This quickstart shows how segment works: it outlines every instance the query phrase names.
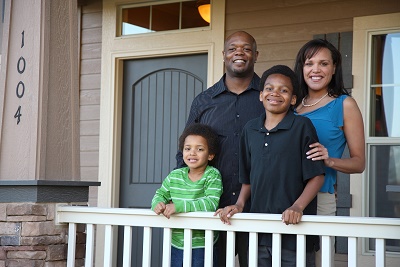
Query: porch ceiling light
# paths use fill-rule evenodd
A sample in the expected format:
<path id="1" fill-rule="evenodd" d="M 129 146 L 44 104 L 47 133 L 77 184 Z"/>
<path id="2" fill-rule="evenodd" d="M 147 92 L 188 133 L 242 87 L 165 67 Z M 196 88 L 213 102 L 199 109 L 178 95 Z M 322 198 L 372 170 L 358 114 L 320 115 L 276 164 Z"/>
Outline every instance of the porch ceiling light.
<path id="1" fill-rule="evenodd" d="M 210 23 L 210 0 L 198 0 L 197 3 L 197 5 L 199 13 L 203 19 L 204 20 L 209 23 Z"/>

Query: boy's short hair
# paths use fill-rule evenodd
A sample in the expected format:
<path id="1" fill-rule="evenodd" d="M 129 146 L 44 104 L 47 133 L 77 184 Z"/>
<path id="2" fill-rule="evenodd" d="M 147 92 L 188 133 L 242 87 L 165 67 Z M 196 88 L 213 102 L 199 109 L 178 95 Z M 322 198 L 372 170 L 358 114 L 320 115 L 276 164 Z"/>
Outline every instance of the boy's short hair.
<path id="1" fill-rule="evenodd" d="M 207 142 L 210 155 L 211 154 L 216 154 L 218 150 L 219 146 L 218 134 L 209 126 L 204 124 L 198 123 L 194 123 L 185 128 L 185 129 L 179 138 L 179 150 L 183 152 L 184 144 L 185 140 L 187 136 L 192 135 L 197 135 L 203 137 Z"/>
<path id="2" fill-rule="evenodd" d="M 261 78 L 259 88 L 260 91 L 263 91 L 265 82 L 268 77 L 273 74 L 280 74 L 290 78 L 292 84 L 293 90 L 293 94 L 297 97 L 299 97 L 299 82 L 295 74 L 292 69 L 285 65 L 275 65 L 264 72 Z"/>

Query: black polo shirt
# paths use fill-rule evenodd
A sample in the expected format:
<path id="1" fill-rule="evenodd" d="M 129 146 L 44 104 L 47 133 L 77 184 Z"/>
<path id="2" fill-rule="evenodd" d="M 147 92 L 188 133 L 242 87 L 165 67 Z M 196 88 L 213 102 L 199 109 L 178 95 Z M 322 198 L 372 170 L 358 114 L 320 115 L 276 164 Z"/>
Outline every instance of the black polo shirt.
<path id="1" fill-rule="evenodd" d="M 215 84 L 200 94 L 193 100 L 186 126 L 196 123 L 201 123 L 209 125 L 218 133 L 220 142 L 220 149 L 213 161 L 213 165 L 221 172 L 223 183 L 223 193 L 220 199 L 219 207 L 224 207 L 228 205 L 235 204 L 239 195 L 241 187 L 241 183 L 239 183 L 239 139 L 244 126 L 249 120 L 256 118 L 265 112 L 263 106 L 259 99 L 259 85 L 260 79 L 255 73 L 248 88 L 242 93 L 238 95 L 229 91 L 225 84 L 225 75 Z M 179 151 L 177 157 L 177 166 L 180 167 L 184 166 L 182 155 Z"/>
<path id="2" fill-rule="evenodd" d="M 268 131 L 264 126 L 264 122 L 266 117 L 265 113 L 259 117 L 248 122 L 245 127 L 241 136 L 239 165 L 240 175 L 240 183 L 251 184 L 251 212 L 258 213 L 262 213 L 281 214 L 294 203 L 303 191 L 309 179 L 319 175 L 324 174 L 324 161 L 313 161 L 306 158 L 306 153 L 309 149 L 309 145 L 319 140 L 312 122 L 308 118 L 301 116 L 297 116 L 290 110 L 282 121 L 274 128 Z M 288 249 L 295 250 L 296 246 L 296 237 L 285 235 L 282 240 L 282 246 Z M 305 209 L 302 214 L 315 215 L 317 210 L 316 197 Z M 266 245 L 272 245 L 271 234 L 259 235 L 259 244 Z M 307 248 L 311 250 L 312 244 L 316 240 L 307 237 Z"/>

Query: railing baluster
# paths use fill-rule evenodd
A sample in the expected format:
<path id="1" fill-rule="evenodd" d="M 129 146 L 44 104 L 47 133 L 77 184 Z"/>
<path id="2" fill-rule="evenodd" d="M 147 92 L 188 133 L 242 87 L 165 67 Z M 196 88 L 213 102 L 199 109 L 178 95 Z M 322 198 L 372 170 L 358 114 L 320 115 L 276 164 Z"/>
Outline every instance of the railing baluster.
<path id="1" fill-rule="evenodd" d="M 162 266 L 165 267 L 170 267 L 171 263 L 171 238 L 172 232 L 171 228 L 164 228 L 163 241 L 163 253 Z"/>
<path id="2" fill-rule="evenodd" d="M 76 242 L 76 224 L 74 223 L 69 223 L 68 242 L 67 264 L 67 267 L 74 267 L 75 265 L 75 260 Z"/>
<path id="3" fill-rule="evenodd" d="M 183 266 L 185 267 L 189 267 L 191 266 L 192 258 L 192 230 L 190 229 L 184 229 L 184 251 L 183 256 L 184 254 L 183 261 Z"/>
<path id="4" fill-rule="evenodd" d="M 86 243 L 85 262 L 85 267 L 91 267 L 93 266 L 94 250 L 94 233 L 95 233 L 93 224 L 87 224 L 86 227 Z"/>
<path id="5" fill-rule="evenodd" d="M 235 232 L 231 231 L 227 231 L 226 236 L 227 234 L 226 243 L 227 241 L 226 248 L 226 266 L 230 267 L 234 267 L 235 265 Z"/>
<path id="6" fill-rule="evenodd" d="M 104 266 L 112 266 L 112 256 L 113 238 L 113 229 L 112 225 L 106 225 L 105 228 L 105 235 L 104 254 Z"/>
<path id="7" fill-rule="evenodd" d="M 205 233 L 205 253 L 204 266 L 207 267 L 212 267 L 213 265 L 213 258 L 214 236 L 214 232 L 211 230 L 206 230 Z"/>
<path id="8" fill-rule="evenodd" d="M 386 244 L 384 239 L 379 239 L 378 237 L 375 241 L 376 260 L 376 266 L 386 266 L 385 254 L 386 248 Z"/>
<path id="9" fill-rule="evenodd" d="M 297 235 L 297 240 L 296 259 L 296 266 L 299 267 L 305 267 L 306 265 L 306 236 L 304 235 Z"/>
<path id="10" fill-rule="evenodd" d="M 322 248 L 321 254 L 322 262 L 322 266 L 327 267 L 332 267 L 331 264 L 331 237 L 329 236 L 322 236 L 321 241 L 322 239 L 321 246 L 321 250 Z"/>
<path id="11" fill-rule="evenodd" d="M 126 226 L 124 227 L 123 254 L 123 267 L 130 267 L 131 265 L 131 261 L 132 235 L 132 229 L 130 226 Z"/>
<path id="12" fill-rule="evenodd" d="M 280 267 L 281 265 L 281 234 L 274 233 L 273 235 L 272 233 L 272 266 L 275 267 Z"/>
<path id="13" fill-rule="evenodd" d="M 357 267 L 357 238 L 355 237 L 349 237 L 348 240 L 348 267 Z"/>
<path id="14" fill-rule="evenodd" d="M 149 227 L 144 227 L 143 240 L 143 261 L 142 266 L 145 267 L 150 267 L 151 265 L 151 253 L 152 235 L 151 228 Z M 130 267 L 130 266 L 131 265 L 127 266 Z"/>
<path id="15" fill-rule="evenodd" d="M 57 223 L 68 224 L 69 229 L 68 238 L 68 250 L 67 267 L 75 267 L 76 240 L 77 224 L 86 224 L 86 245 L 85 266 L 89 267 L 98 265 L 107 266 L 113 266 L 117 263 L 113 256 L 116 249 L 115 245 L 117 240 L 113 238 L 117 226 L 127 227 L 125 233 L 130 238 L 125 238 L 124 243 L 133 236 L 130 227 L 142 227 L 144 231 L 144 266 L 148 267 L 150 264 L 148 259 L 151 252 L 150 245 L 152 227 L 159 227 L 164 229 L 163 253 L 162 257 L 163 267 L 170 267 L 171 253 L 171 240 L 172 228 L 180 228 L 190 232 L 193 229 L 204 229 L 206 233 L 205 266 L 211 267 L 213 262 L 212 258 L 213 252 L 213 231 L 227 231 L 227 267 L 235 267 L 235 235 L 237 231 L 249 232 L 249 258 L 250 266 L 257 266 L 258 250 L 257 241 L 259 232 L 264 232 L 266 225 L 273 236 L 273 242 L 272 259 L 274 267 L 281 266 L 281 234 L 293 234 L 297 235 L 298 254 L 296 258 L 299 267 L 307 256 L 301 255 L 305 252 L 301 249 L 305 236 L 313 234 L 322 236 L 322 267 L 332 266 L 331 245 L 331 238 L 337 236 L 348 237 L 348 266 L 356 267 L 362 256 L 359 246 L 360 238 L 373 238 L 376 242 L 374 259 L 376 266 L 385 266 L 387 260 L 385 242 L 389 239 L 400 240 L 400 220 L 391 218 L 377 218 L 338 216 L 304 216 L 300 227 L 288 227 L 281 222 L 281 214 L 239 214 L 232 219 L 232 225 L 225 225 L 213 217 L 213 213 L 196 212 L 189 214 L 174 215 L 171 220 L 167 220 L 162 216 L 157 216 L 151 210 L 143 209 L 131 209 L 59 206 L 57 210 Z M 123 249 L 129 251 L 124 257 L 131 252 L 133 244 L 137 239 L 124 245 Z M 399 266 L 400 258 L 390 258 L 391 265 Z M 99 258 L 94 261 L 93 246 L 98 248 L 97 254 Z M 191 256 L 191 242 L 187 241 L 187 251 Z M 100 240 L 96 240 L 95 232 L 99 234 Z"/>
<path id="16" fill-rule="evenodd" d="M 254 232 L 250 232 L 249 235 L 249 266 L 258 266 L 258 233 Z"/>

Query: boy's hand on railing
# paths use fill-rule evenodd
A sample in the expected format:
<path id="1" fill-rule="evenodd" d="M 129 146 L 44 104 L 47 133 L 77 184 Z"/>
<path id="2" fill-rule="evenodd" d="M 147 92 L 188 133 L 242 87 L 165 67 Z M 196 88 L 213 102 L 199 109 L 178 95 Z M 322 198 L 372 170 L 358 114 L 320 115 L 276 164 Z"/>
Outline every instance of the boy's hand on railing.
<path id="1" fill-rule="evenodd" d="M 229 219 L 235 214 L 241 212 L 242 212 L 243 208 L 242 208 L 237 205 L 231 205 L 229 206 L 224 207 L 226 208 L 221 208 L 217 210 L 214 214 L 214 216 L 218 215 L 220 216 L 220 220 L 225 224 L 231 225 L 229 224 L 231 224 Z"/>
<path id="2" fill-rule="evenodd" d="M 164 211 L 166 207 L 166 204 L 162 202 L 159 202 L 154 208 L 154 212 L 158 215 L 162 214 Z"/>
<path id="3" fill-rule="evenodd" d="M 282 214 L 282 223 L 283 221 L 286 225 L 293 224 L 298 224 L 301 220 L 301 218 L 303 214 L 303 210 L 299 207 L 295 205 L 292 205 L 292 206 L 285 210 Z"/>
<path id="4" fill-rule="evenodd" d="M 172 202 L 169 204 L 167 204 L 163 213 L 164 216 L 169 219 L 171 215 L 175 213 L 176 211 L 175 206 Z"/>

